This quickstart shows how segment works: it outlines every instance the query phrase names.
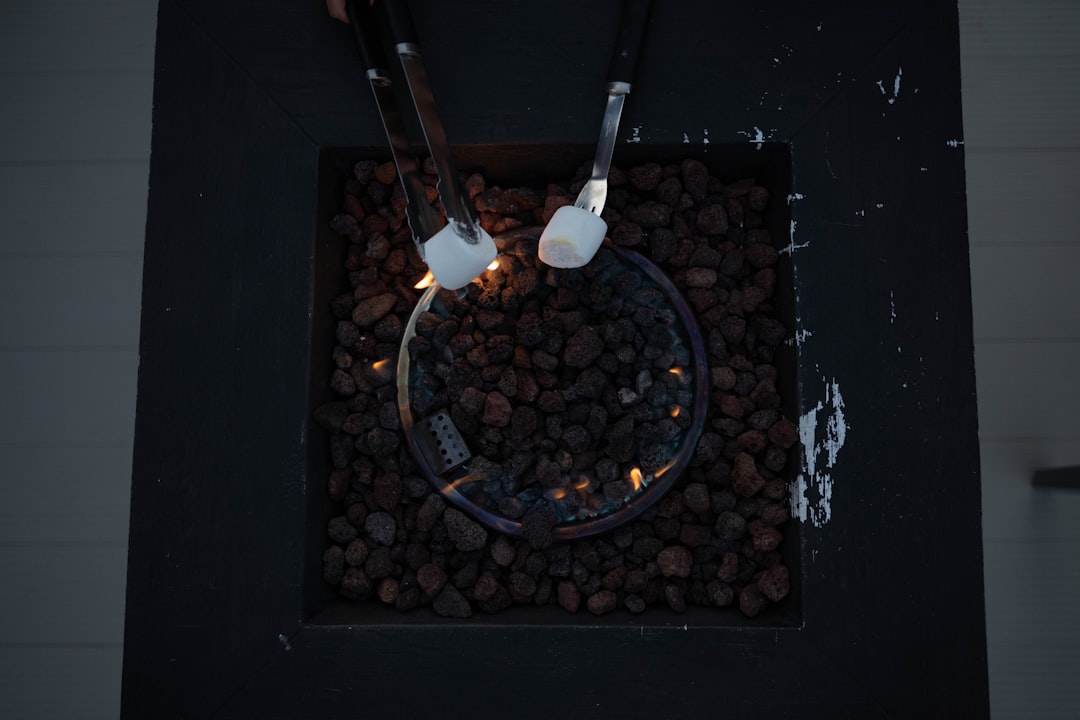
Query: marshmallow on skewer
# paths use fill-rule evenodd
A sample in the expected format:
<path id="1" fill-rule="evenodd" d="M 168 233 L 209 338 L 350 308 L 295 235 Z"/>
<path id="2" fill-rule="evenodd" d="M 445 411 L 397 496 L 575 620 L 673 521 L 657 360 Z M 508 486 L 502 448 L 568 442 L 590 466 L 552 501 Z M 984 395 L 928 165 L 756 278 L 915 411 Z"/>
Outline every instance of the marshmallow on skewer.
<path id="1" fill-rule="evenodd" d="M 556 211 L 542 233 L 539 243 L 538 253 L 541 260 L 552 267 L 563 268 L 572 268 L 584 266 L 591 260 L 601 245 L 607 230 L 607 223 L 598 216 L 583 208 L 569 205 L 560 208 Z"/>
<path id="2" fill-rule="evenodd" d="M 480 237 L 477 243 L 469 243 L 451 222 L 424 243 L 424 258 L 435 279 L 442 287 L 453 290 L 462 288 L 482 273 L 497 256 L 497 249 L 493 240 L 489 234 L 477 226 L 476 231 Z"/>

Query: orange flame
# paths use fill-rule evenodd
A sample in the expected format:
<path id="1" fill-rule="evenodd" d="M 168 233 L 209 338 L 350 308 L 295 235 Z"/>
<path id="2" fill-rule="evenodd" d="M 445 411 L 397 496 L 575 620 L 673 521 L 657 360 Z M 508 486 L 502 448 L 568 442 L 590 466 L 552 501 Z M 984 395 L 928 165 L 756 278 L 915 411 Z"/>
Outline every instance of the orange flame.
<path id="1" fill-rule="evenodd" d="M 679 417 L 682 413 L 682 409 L 677 405 L 673 406 L 670 412 L 670 417 L 675 418 Z"/>
<path id="2" fill-rule="evenodd" d="M 656 471 L 653 475 L 654 479 L 659 479 L 663 475 L 674 467 L 675 463 L 673 460 L 663 467 Z"/>
<path id="3" fill-rule="evenodd" d="M 641 491 L 643 475 L 639 467 L 635 467 L 630 470 L 629 477 L 634 492 Z"/>
<path id="4" fill-rule="evenodd" d="M 450 483 L 441 489 L 442 494 L 448 494 L 452 491 L 456 490 L 461 486 L 484 479 L 484 476 L 480 473 L 470 473 Z"/>
<path id="5" fill-rule="evenodd" d="M 371 364 L 371 368 L 378 376 L 384 380 L 389 380 L 392 374 L 393 369 L 390 357 Z"/>
<path id="6" fill-rule="evenodd" d="M 590 481 L 587 477 L 583 476 L 577 483 L 573 485 L 573 488 L 580 491 L 586 489 L 589 485 Z"/>
<path id="7" fill-rule="evenodd" d="M 555 488 L 550 491 L 550 498 L 554 500 L 560 500 L 567 496 L 567 491 L 563 488 Z"/>
<path id="8" fill-rule="evenodd" d="M 500 264 L 497 256 L 496 259 L 491 262 L 487 267 L 486 270 L 491 271 L 499 268 Z"/>
<path id="9" fill-rule="evenodd" d="M 425 289 L 431 286 L 434 282 L 434 276 L 430 270 L 414 285 L 414 289 Z"/>
<path id="10" fill-rule="evenodd" d="M 685 371 L 680 368 L 676 367 L 670 369 L 669 372 L 673 374 L 681 380 L 685 377 Z"/>

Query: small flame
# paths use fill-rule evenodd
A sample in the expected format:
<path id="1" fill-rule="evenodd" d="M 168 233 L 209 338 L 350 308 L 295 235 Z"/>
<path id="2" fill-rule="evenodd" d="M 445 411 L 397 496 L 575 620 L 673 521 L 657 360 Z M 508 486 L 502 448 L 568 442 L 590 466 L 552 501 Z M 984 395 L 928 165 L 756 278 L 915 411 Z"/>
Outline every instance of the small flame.
<path id="1" fill-rule="evenodd" d="M 387 382 L 391 378 L 393 370 L 391 358 L 387 358 L 375 362 L 371 365 L 371 369 L 376 375 L 378 377 Z"/>
<path id="2" fill-rule="evenodd" d="M 670 417 L 674 418 L 678 418 L 682 414 L 682 410 L 680 406 L 676 405 L 677 406 L 673 406 L 670 412 Z"/>
<path id="3" fill-rule="evenodd" d="M 423 278 L 414 285 L 414 289 L 425 289 L 431 286 L 434 282 L 434 277 L 430 269 L 423 277 Z"/>
<path id="4" fill-rule="evenodd" d="M 670 369 L 669 372 L 675 375 L 678 379 L 682 380 L 685 376 L 685 371 L 680 368 L 676 367 Z"/>
<path id="5" fill-rule="evenodd" d="M 563 488 L 553 488 L 549 493 L 551 499 L 556 500 L 560 500 L 566 497 L 567 491 Z"/>
<path id="6" fill-rule="evenodd" d="M 630 470 L 629 477 L 634 492 L 641 491 L 643 474 L 639 467 L 635 467 Z"/>
<path id="7" fill-rule="evenodd" d="M 486 270 L 490 271 L 498 269 L 500 265 L 498 257 L 487 266 Z"/>
<path id="8" fill-rule="evenodd" d="M 469 484 L 484 479 L 484 475 L 480 473 L 470 473 L 450 483 L 441 489 L 442 494 L 448 494 L 453 491 L 457 490 L 460 486 Z"/>
<path id="9" fill-rule="evenodd" d="M 575 484 L 573 486 L 574 489 L 580 491 L 586 489 L 589 485 L 590 481 L 586 476 L 582 476 L 580 480 Z"/>

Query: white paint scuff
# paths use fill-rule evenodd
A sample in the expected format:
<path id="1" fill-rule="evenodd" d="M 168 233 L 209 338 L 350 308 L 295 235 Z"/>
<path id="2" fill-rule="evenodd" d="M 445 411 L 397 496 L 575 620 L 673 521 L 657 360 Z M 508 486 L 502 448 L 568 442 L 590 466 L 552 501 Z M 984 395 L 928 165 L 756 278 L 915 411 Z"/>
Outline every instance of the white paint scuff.
<path id="1" fill-rule="evenodd" d="M 828 523 L 832 515 L 831 501 L 833 492 L 833 482 L 831 471 L 835 466 L 839 452 L 845 443 L 848 427 L 844 414 L 844 402 L 837 382 L 834 378 L 825 388 L 825 398 L 800 417 L 799 433 L 803 454 L 803 470 L 791 488 L 791 502 L 792 514 L 803 522 L 809 522 L 818 528 Z M 819 427 L 823 430 L 822 437 L 818 437 Z"/>
<path id="2" fill-rule="evenodd" d="M 951 139 L 946 141 L 946 145 L 949 147 L 956 148 L 960 146 L 965 144 L 963 140 L 955 139 Z"/>
<path id="3" fill-rule="evenodd" d="M 887 98 L 887 102 L 891 105 L 895 103 L 899 95 L 902 75 L 902 67 L 898 67 L 898 71 L 893 81 L 892 96 Z M 882 80 L 878 80 L 875 84 L 877 85 L 882 95 L 889 95 Z"/>
<path id="4" fill-rule="evenodd" d="M 805 248 L 809 246 L 809 242 L 798 244 L 795 241 L 795 234 L 797 226 L 797 221 L 793 219 L 790 222 L 790 240 L 789 245 L 779 250 L 780 254 L 788 254 L 793 255 L 794 251 L 800 249 Z"/>
<path id="5" fill-rule="evenodd" d="M 632 127 L 632 136 L 626 140 L 629 143 L 641 143 L 641 136 L 640 134 L 642 126 Z"/>
<path id="6" fill-rule="evenodd" d="M 753 132 L 741 131 L 737 131 L 742 135 L 748 138 L 750 143 L 756 143 L 756 149 L 761 150 L 764 142 L 772 137 L 771 134 L 775 129 L 769 130 L 770 134 L 766 136 L 765 132 L 755 125 Z"/>
<path id="7" fill-rule="evenodd" d="M 807 329 L 804 328 L 796 330 L 793 336 L 785 340 L 785 345 L 789 346 L 794 345 L 797 347 L 801 347 L 805 343 L 807 339 L 813 336 L 813 332 Z M 799 322 L 798 317 L 796 322 Z"/>

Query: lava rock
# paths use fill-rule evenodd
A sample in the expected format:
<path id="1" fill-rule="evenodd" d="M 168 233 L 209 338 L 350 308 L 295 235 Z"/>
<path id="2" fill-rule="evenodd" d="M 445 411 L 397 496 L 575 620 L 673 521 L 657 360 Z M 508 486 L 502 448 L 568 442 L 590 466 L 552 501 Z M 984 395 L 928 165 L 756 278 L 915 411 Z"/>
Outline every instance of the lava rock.
<path id="1" fill-rule="evenodd" d="M 553 508 L 544 502 L 536 505 L 526 513 L 522 521 L 522 532 L 529 545 L 534 549 L 544 549 L 551 545 L 553 539 L 552 530 L 557 522 L 557 516 Z"/>
<path id="2" fill-rule="evenodd" d="M 380 545 L 389 546 L 393 544 L 396 536 L 397 528 L 397 522 L 392 514 L 385 512 L 374 512 L 367 516 L 365 524 L 365 530 L 371 540 Z"/>
<path id="3" fill-rule="evenodd" d="M 618 598 L 615 592 L 607 590 L 601 590 L 591 595 L 590 595 L 587 601 L 587 607 L 590 613 L 597 615 L 602 615 L 612 611 L 618 606 Z"/>
<path id="4" fill-rule="evenodd" d="M 328 548 L 323 555 L 323 579 L 327 582 L 333 585 L 338 585 L 343 579 L 345 572 L 344 550 L 339 546 L 334 545 Z"/>
<path id="5" fill-rule="evenodd" d="M 443 514 L 445 524 L 450 537 L 457 549 L 466 552 L 482 549 L 487 541 L 487 532 L 483 527 L 460 511 L 454 508 L 447 508 Z"/>
<path id="6" fill-rule="evenodd" d="M 687 548 L 677 545 L 664 548 L 658 554 L 656 560 L 664 577 L 677 577 L 686 578 L 690 576 L 692 565 L 692 557 L 690 552 Z"/>
<path id="7" fill-rule="evenodd" d="M 581 595 L 580 591 L 573 581 L 562 581 L 558 583 L 557 592 L 558 603 L 562 608 L 568 612 L 573 613 L 577 612 L 580 606 L 581 599 Z"/>
<path id="8" fill-rule="evenodd" d="M 748 585 L 740 591 L 739 598 L 739 609 L 747 618 L 753 618 L 760 614 L 767 606 L 769 602 L 768 598 L 762 593 L 756 585 Z"/>
<path id="9" fill-rule="evenodd" d="M 435 599 L 432 606 L 435 613 L 443 617 L 462 618 L 468 618 L 472 616 L 472 609 L 467 599 L 452 585 L 446 585 Z"/>
<path id="10" fill-rule="evenodd" d="M 347 545 L 353 540 L 357 538 L 359 534 L 358 530 L 349 522 L 347 517 L 343 516 L 339 516 L 331 519 L 328 523 L 327 530 L 328 534 L 333 541 L 340 545 Z"/>
<path id="11" fill-rule="evenodd" d="M 385 316 L 395 307 L 398 301 L 398 297 L 390 292 L 365 299 L 357 303 L 353 309 L 352 320 L 358 327 L 366 327 L 372 325 Z"/>
<path id="12" fill-rule="evenodd" d="M 790 591 L 790 583 L 789 572 L 786 566 L 779 564 L 766 570 L 758 580 L 757 587 L 770 602 L 778 602 L 788 595 Z"/>
<path id="13" fill-rule="evenodd" d="M 441 568 L 429 562 L 418 569 L 416 576 L 417 583 L 426 596 L 433 598 L 438 595 L 446 584 L 448 577 L 446 572 Z"/>

